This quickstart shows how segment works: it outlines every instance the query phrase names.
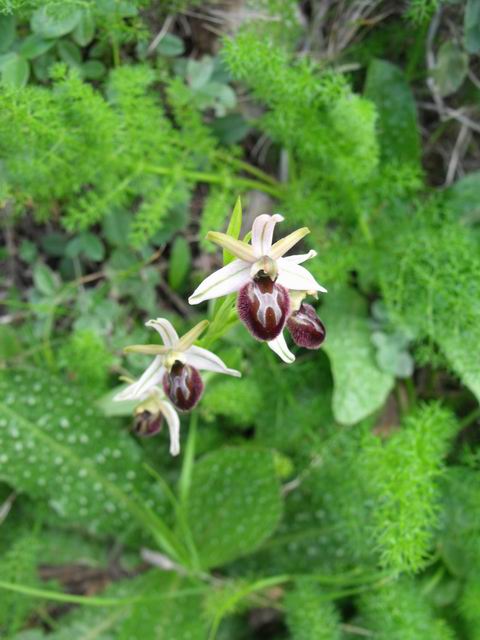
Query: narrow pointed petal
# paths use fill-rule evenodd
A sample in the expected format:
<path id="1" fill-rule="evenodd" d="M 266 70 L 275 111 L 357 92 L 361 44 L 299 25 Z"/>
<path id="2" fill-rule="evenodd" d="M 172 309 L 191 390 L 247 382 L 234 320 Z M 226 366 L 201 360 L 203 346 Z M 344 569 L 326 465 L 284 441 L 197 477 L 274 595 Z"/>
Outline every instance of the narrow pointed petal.
<path id="1" fill-rule="evenodd" d="M 227 234 L 219 232 L 209 232 L 206 237 L 210 241 L 225 249 L 238 258 L 248 262 L 255 262 L 256 257 L 252 246 L 240 240 L 235 239 Z"/>
<path id="2" fill-rule="evenodd" d="M 302 239 L 311 232 L 308 227 L 304 227 L 297 230 L 273 244 L 268 255 L 275 260 L 281 257 Z"/>
<path id="3" fill-rule="evenodd" d="M 162 364 L 164 358 L 157 356 L 138 380 L 124 389 L 114 397 L 115 401 L 138 399 L 140 400 L 145 398 L 151 390 L 154 387 L 162 381 L 165 370 Z"/>
<path id="4" fill-rule="evenodd" d="M 268 345 L 285 363 L 290 364 L 294 362 L 295 358 L 294 354 L 290 352 L 282 332 L 278 337 L 273 340 L 268 342 Z"/>
<path id="5" fill-rule="evenodd" d="M 162 400 L 159 404 L 161 410 L 166 420 L 169 429 L 170 439 L 170 454 L 174 456 L 178 455 L 180 452 L 180 420 L 178 414 L 170 403 Z"/>
<path id="6" fill-rule="evenodd" d="M 220 358 L 209 350 L 196 346 L 192 346 L 185 354 L 187 363 L 199 370 L 203 370 L 230 375 L 236 377 L 241 377 L 241 373 L 236 370 L 228 368 Z"/>
<path id="7" fill-rule="evenodd" d="M 307 254 L 303 254 L 288 256 L 287 256 L 281 259 L 284 260 L 294 264 L 300 264 L 308 260 L 317 256 L 318 255 L 316 251 L 314 250 L 310 250 Z"/>
<path id="8" fill-rule="evenodd" d="M 144 345 L 129 345 L 122 350 L 126 353 L 137 353 L 147 355 L 165 355 L 168 351 L 168 347 L 160 345 L 152 344 L 148 344 Z"/>
<path id="9" fill-rule="evenodd" d="M 280 284 L 289 289 L 304 291 L 317 291 L 326 292 L 327 290 L 319 284 L 308 270 L 301 266 L 285 259 L 281 258 L 277 262 L 279 275 L 277 281 Z"/>
<path id="10" fill-rule="evenodd" d="M 147 327 L 155 329 L 160 335 L 164 345 L 168 347 L 172 347 L 177 342 L 179 338 L 177 333 L 173 326 L 167 319 L 161 318 L 152 319 L 145 323 Z"/>
<path id="11" fill-rule="evenodd" d="M 251 264 L 242 260 L 235 260 L 213 273 L 204 280 L 189 298 L 189 303 L 192 305 L 198 304 L 206 300 L 223 296 L 239 290 L 245 284 L 250 280 L 250 272 Z"/>
<path id="12" fill-rule="evenodd" d="M 178 342 L 176 346 L 176 350 L 181 351 L 185 351 L 191 347 L 197 339 L 203 332 L 209 324 L 209 320 L 203 320 L 186 333 L 182 337 Z"/>
<path id="13" fill-rule="evenodd" d="M 256 217 L 252 227 L 252 239 L 251 243 L 257 259 L 268 254 L 271 248 L 274 229 L 276 224 L 284 220 L 283 216 L 279 214 L 275 214 L 271 216 L 267 214 L 264 214 Z"/>

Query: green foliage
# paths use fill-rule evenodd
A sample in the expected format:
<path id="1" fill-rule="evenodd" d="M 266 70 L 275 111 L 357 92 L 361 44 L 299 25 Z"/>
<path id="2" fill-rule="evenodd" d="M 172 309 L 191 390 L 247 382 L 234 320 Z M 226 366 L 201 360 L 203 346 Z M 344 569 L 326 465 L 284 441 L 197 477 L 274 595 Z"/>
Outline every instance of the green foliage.
<path id="1" fill-rule="evenodd" d="M 151 506 L 160 505 L 146 473 L 139 467 L 140 451 L 133 441 L 110 420 L 106 420 L 98 415 L 84 395 L 41 371 L 19 370 L 1 376 L 0 387 L 3 400 L 0 407 L 0 442 L 1 456 L 0 478 L 19 491 L 47 502 L 60 521 L 70 525 L 75 524 L 95 532 L 115 532 L 120 526 L 126 533 L 129 526 L 138 527 L 140 504 L 136 505 L 133 496 Z"/>
<path id="2" fill-rule="evenodd" d="M 0 299 L 5 312 L 0 321 L 0 635 L 23 640 L 101 639 L 242 640 L 273 635 L 303 640 L 362 635 L 391 640 L 450 640 L 454 634 L 441 617 L 444 611 L 459 637 L 478 639 L 480 540 L 478 420 L 480 336 L 479 179 L 474 173 L 441 190 L 447 165 L 461 175 L 475 165 L 479 147 L 473 135 L 460 144 L 475 108 L 475 67 L 465 54 L 477 51 L 477 1 L 441 11 L 434 41 L 426 41 L 437 0 L 411 0 L 404 15 L 334 0 L 324 14 L 321 4 L 278 0 L 246 0 L 240 11 L 201 5 L 192 13 L 184 1 L 102 0 L 0 0 L 0 190 L 1 198 Z M 319 257 L 304 264 L 330 291 L 318 301 L 318 313 L 328 328 L 325 346 L 316 352 L 301 349 L 284 333 L 296 356 L 295 365 L 284 365 L 266 345 L 255 342 L 237 319 L 234 294 L 209 305 L 210 324 L 200 342 L 243 373 L 241 380 L 205 372 L 205 393 L 188 430 L 181 426 L 182 454 L 169 459 L 165 421 L 159 437 L 140 440 L 130 433 L 135 402 L 115 403 L 118 375 L 140 376 L 148 359 L 142 355 L 117 356 L 126 345 L 148 342 L 147 318 L 168 316 L 181 334 L 204 317 L 204 309 L 186 307 L 184 299 L 215 268 L 220 254 L 204 237 L 210 228 L 243 237 L 257 213 L 284 213 L 283 233 L 308 225 L 311 232 L 292 253 L 316 249 Z M 425 101 L 426 52 L 435 51 L 437 84 L 446 98 L 442 119 Z M 38 565 L 53 565 L 62 577 L 58 585 L 38 583 Z M 69 591 L 92 594 L 70 611 L 59 603 L 77 600 Z M 456 33 L 455 42 L 442 43 L 448 33 Z"/>
<path id="3" fill-rule="evenodd" d="M 412 327 L 420 338 L 427 338 L 437 343 L 449 361 L 452 368 L 476 394 L 480 393 L 478 375 L 478 346 L 480 339 L 478 320 L 480 293 L 480 262 L 477 257 L 476 241 L 466 228 L 457 222 L 450 211 L 434 200 L 420 208 L 414 217 L 399 214 L 384 225 L 380 233 L 378 270 L 383 297 L 392 316 L 404 326 Z M 395 237 L 395 243 L 390 242 L 390 237 Z M 383 230 L 388 233 L 388 237 L 381 234 Z"/>
<path id="4" fill-rule="evenodd" d="M 86 329 L 75 331 L 62 347 L 59 357 L 64 364 L 69 378 L 86 389 L 93 388 L 99 393 L 105 389 L 112 360 L 111 354 L 101 337 L 92 331 Z"/>
<path id="5" fill-rule="evenodd" d="M 386 61 L 380 60 L 373 60 L 368 67 L 365 89 L 365 96 L 372 100 L 378 111 L 378 131 L 382 157 L 386 162 L 409 163 L 415 166 L 420 166 L 420 139 L 418 129 L 416 106 L 411 90 L 407 83 L 402 70 Z"/>
<path id="6" fill-rule="evenodd" d="M 108 90 L 109 102 L 72 72 L 58 80 L 55 91 L 37 87 L 30 87 L 21 92 L 7 91 L 2 94 L 0 126 L 2 141 L 0 151 L 4 157 L 8 191 L 17 202 L 17 209 L 20 214 L 28 202 L 39 219 L 47 219 L 62 200 L 62 222 L 67 229 L 85 229 L 116 209 L 139 203 L 130 231 L 131 242 L 136 246 L 142 244 L 159 230 L 169 215 L 175 216 L 177 209 L 188 201 L 191 186 L 188 171 L 204 164 L 215 145 L 198 114 L 190 104 L 188 90 L 178 79 L 169 85 L 169 104 L 174 113 L 176 126 L 172 125 L 162 106 L 148 87 L 157 79 L 155 73 L 147 67 L 138 66 L 121 68 L 111 74 Z M 12 122 L 22 123 L 26 134 L 20 137 L 12 135 Z M 197 149 L 194 154 L 185 155 L 184 143 Z M 224 168 L 223 173 L 228 176 L 228 169 Z"/>
<path id="7" fill-rule="evenodd" d="M 402 579 L 395 582 L 391 582 L 380 589 L 370 592 L 361 599 L 360 610 L 363 617 L 365 626 L 381 640 L 429 640 L 433 638 L 440 640 L 452 640 L 455 636 L 446 622 L 437 616 L 417 585 L 412 580 Z"/>
<path id="8" fill-rule="evenodd" d="M 428 558 L 439 510 L 439 494 L 438 479 L 443 469 L 444 459 L 458 427 L 451 414 L 436 404 L 422 406 L 407 417 L 401 429 L 384 444 L 377 438 L 365 441 L 365 479 L 376 495 L 377 503 L 372 515 L 375 541 L 380 552 L 381 561 L 384 565 L 397 571 L 415 571 L 422 567 Z"/>
<path id="9" fill-rule="evenodd" d="M 382 406 L 393 385 L 393 379 L 391 375 L 379 369 L 375 361 L 364 301 L 351 290 L 338 291 L 328 298 L 322 310 L 322 317 L 329 329 L 328 339 L 325 344 L 325 349 L 331 361 L 334 381 L 333 410 L 336 420 L 342 424 L 355 424 Z"/>
<path id="10" fill-rule="evenodd" d="M 38 580 L 36 574 L 36 564 L 38 560 L 38 535 L 32 532 L 17 539 L 3 557 L 0 557 L 0 575 L 2 580 L 7 581 L 24 583 L 34 586 Z M 34 601 L 28 598 L 23 598 L 14 593 L 6 593 L 0 599 L 0 631 L 5 639 L 11 638 L 21 629 L 33 607 Z"/>
<path id="11" fill-rule="evenodd" d="M 243 448 L 228 448 L 211 454 L 200 461 L 194 468 L 191 493 L 188 505 L 188 517 L 203 567 L 215 567 L 228 562 L 253 550 L 276 529 L 282 510 L 282 504 L 272 456 L 270 452 Z"/>
<path id="12" fill-rule="evenodd" d="M 225 56 L 232 73 L 251 87 L 255 96 L 267 106 L 268 110 L 261 120 L 263 128 L 276 141 L 284 145 L 294 158 L 310 165 L 314 163 L 317 171 L 325 181 L 334 180 L 341 189 L 348 183 L 362 183 L 372 174 L 378 162 L 377 145 L 374 133 L 375 112 L 370 102 L 352 94 L 342 75 L 327 72 L 321 73 L 305 59 L 292 65 L 287 53 L 265 41 L 258 41 L 253 34 L 245 33 L 225 42 Z M 249 55 L 253 47 L 256 52 L 255 56 Z"/>
<path id="13" fill-rule="evenodd" d="M 261 390 L 256 383 L 249 378 L 244 378 L 240 380 L 222 380 L 208 386 L 207 391 L 202 403 L 202 411 L 211 419 L 215 416 L 222 416 L 227 419 L 233 424 L 242 427 L 247 428 L 256 422 L 263 405 L 263 395 Z"/>
<path id="14" fill-rule="evenodd" d="M 341 634 L 339 623 L 339 616 L 332 603 L 322 599 L 322 590 L 312 583 L 306 582 L 296 584 L 294 589 L 286 595 L 284 602 L 287 624 L 294 640 L 340 640 Z"/>

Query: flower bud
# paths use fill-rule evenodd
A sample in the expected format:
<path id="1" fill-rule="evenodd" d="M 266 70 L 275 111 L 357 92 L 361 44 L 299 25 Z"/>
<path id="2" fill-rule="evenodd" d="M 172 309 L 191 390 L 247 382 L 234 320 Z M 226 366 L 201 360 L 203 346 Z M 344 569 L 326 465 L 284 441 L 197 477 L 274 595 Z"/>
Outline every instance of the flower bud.
<path id="1" fill-rule="evenodd" d="M 277 337 L 283 329 L 290 310 L 290 298 L 286 288 L 272 281 L 268 276 L 260 275 L 240 289 L 237 300 L 237 309 L 239 317 L 254 337 L 263 341 L 270 341 Z"/>
<path id="2" fill-rule="evenodd" d="M 184 364 L 177 360 L 170 369 L 170 372 L 166 372 L 163 379 L 163 387 L 166 394 L 174 405 L 180 410 L 187 411 L 191 410 L 198 402 L 203 392 L 204 385 L 197 369 L 190 365 Z"/>
<path id="3" fill-rule="evenodd" d="M 160 432 L 163 426 L 163 417 L 161 413 L 153 413 L 145 409 L 140 409 L 140 411 L 135 414 L 133 428 L 134 433 L 138 436 L 143 437 L 150 437 L 155 435 Z"/>
<path id="4" fill-rule="evenodd" d="M 295 343 L 300 346 L 309 349 L 318 349 L 324 341 L 326 335 L 326 331 L 325 327 L 317 315 L 314 307 L 306 303 L 302 303 L 299 309 L 291 314 L 287 321 L 287 327 Z"/>

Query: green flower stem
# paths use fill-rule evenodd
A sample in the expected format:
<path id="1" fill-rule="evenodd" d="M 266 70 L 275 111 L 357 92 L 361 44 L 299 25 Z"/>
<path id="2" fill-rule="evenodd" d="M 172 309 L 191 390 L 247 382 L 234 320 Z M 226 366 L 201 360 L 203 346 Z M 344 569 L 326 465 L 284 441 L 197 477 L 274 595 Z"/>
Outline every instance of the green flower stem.
<path id="1" fill-rule="evenodd" d="M 256 177 L 265 182 L 267 182 L 274 186 L 279 186 L 279 182 L 274 178 L 260 169 L 246 162 L 236 158 L 226 153 L 219 151 L 215 153 L 217 158 L 224 162 Z"/>
<path id="2" fill-rule="evenodd" d="M 164 599 L 188 597 L 192 595 L 197 595 L 205 591 L 205 587 L 194 588 L 179 590 L 162 594 L 157 594 L 149 596 L 135 596 L 119 598 L 109 597 L 104 597 L 84 596 L 31 587 L 25 585 L 8 582 L 0 580 L 0 589 L 18 593 L 31 597 L 39 598 L 52 601 L 83 605 L 100 607 L 123 606 L 130 605 L 136 602 L 159 601 Z"/>
<path id="3" fill-rule="evenodd" d="M 223 176 L 211 173 L 187 170 L 186 171 L 178 167 L 161 167 L 149 165 L 144 167 L 144 171 L 159 175 L 176 175 L 190 181 L 197 182 L 202 182 L 212 184 L 224 184 L 225 180 Z M 246 178 L 234 177 L 230 182 L 240 189 L 255 189 L 266 193 L 278 199 L 282 197 L 283 193 L 281 187 L 266 183 L 259 180 L 254 180 Z"/>
<path id="4" fill-rule="evenodd" d="M 191 415 L 188 436 L 179 483 L 179 494 L 180 504 L 183 510 L 185 510 L 190 490 L 192 478 L 195 454 L 196 434 L 198 419 L 198 414 L 194 411 Z"/>
<path id="5" fill-rule="evenodd" d="M 459 423 L 460 429 L 461 430 L 469 426 L 480 418 L 480 406 L 479 406 L 462 419 Z"/>

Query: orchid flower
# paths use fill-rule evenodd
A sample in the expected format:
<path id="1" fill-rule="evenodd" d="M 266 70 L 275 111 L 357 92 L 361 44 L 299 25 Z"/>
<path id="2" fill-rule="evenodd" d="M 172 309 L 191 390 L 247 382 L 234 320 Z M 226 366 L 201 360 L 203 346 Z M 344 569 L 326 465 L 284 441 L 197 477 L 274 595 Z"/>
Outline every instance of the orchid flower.
<path id="1" fill-rule="evenodd" d="M 301 264 L 316 255 L 316 251 L 311 251 L 306 254 L 283 257 L 289 250 L 310 232 L 307 226 L 297 230 L 273 244 L 272 242 L 275 225 L 284 219 L 280 214 L 270 215 L 265 214 L 257 217 L 253 223 L 251 244 L 236 239 L 226 234 L 218 232 L 208 232 L 207 238 L 236 256 L 235 260 L 207 277 L 189 298 L 189 303 L 193 305 L 238 291 L 237 308 L 240 319 L 256 339 L 269 342 L 277 340 L 274 344 L 279 350 L 287 346 L 281 336 L 282 331 L 291 313 L 289 290 L 327 292 Z"/>
<path id="2" fill-rule="evenodd" d="M 326 332 L 325 326 L 317 315 L 313 306 L 303 301 L 307 294 L 316 295 L 316 291 L 289 291 L 292 310 L 286 322 L 286 326 L 290 333 L 294 342 L 299 346 L 309 349 L 318 349 L 325 340 Z M 295 360 L 295 356 L 288 348 L 283 332 L 278 337 L 273 340 L 268 342 L 268 346 L 286 363 L 291 363 Z"/>
<path id="3" fill-rule="evenodd" d="M 240 372 L 228 368 L 220 358 L 210 351 L 193 344 L 208 325 L 208 321 L 202 321 L 180 338 L 172 325 L 168 320 L 161 318 L 147 321 L 146 326 L 155 329 L 161 336 L 163 344 L 132 345 L 125 348 L 126 352 L 142 353 L 156 356 L 152 362 L 139 379 L 131 384 L 115 396 L 114 400 L 122 400 L 141 399 L 146 397 L 150 391 L 159 385 L 163 385 L 165 393 L 178 410 L 189 411 L 197 404 L 203 392 L 203 383 L 198 370 L 205 370 L 240 377 Z"/>
<path id="4" fill-rule="evenodd" d="M 180 452 L 180 420 L 177 412 L 173 406 L 166 398 L 161 387 L 155 386 L 145 393 L 140 404 L 136 408 L 134 413 L 135 417 L 134 421 L 133 430 L 139 437 L 151 437 L 156 435 L 163 429 L 163 419 L 165 418 L 168 426 L 170 438 L 170 454 L 176 457 Z"/>

